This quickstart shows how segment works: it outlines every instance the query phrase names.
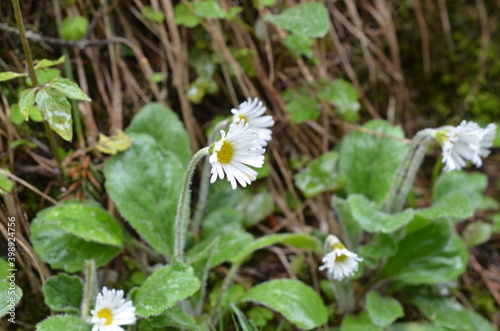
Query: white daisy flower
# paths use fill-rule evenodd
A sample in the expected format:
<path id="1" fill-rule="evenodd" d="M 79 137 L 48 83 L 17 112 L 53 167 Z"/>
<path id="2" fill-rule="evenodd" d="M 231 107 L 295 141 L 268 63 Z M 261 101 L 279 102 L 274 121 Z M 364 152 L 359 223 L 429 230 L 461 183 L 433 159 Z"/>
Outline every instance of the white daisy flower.
<path id="1" fill-rule="evenodd" d="M 135 308 L 132 303 L 132 301 L 127 301 L 123 298 L 124 294 L 123 290 L 108 289 L 104 286 L 101 293 L 97 294 L 95 309 L 91 310 L 92 318 L 91 322 L 94 324 L 92 331 L 123 331 L 125 330 L 118 325 L 131 325 L 136 323 Z"/>
<path id="2" fill-rule="evenodd" d="M 460 125 L 452 128 L 447 132 L 441 134 L 437 139 L 442 141 L 443 157 L 443 163 L 445 163 L 444 171 L 461 170 L 466 164 L 466 159 L 478 167 L 482 165 L 481 157 L 487 157 L 490 153 L 489 149 L 492 146 L 496 131 L 496 124 L 491 123 L 484 129 L 480 128 L 478 123 L 462 121 Z"/>
<path id="3" fill-rule="evenodd" d="M 238 183 L 243 187 L 255 180 L 257 176 L 257 172 L 246 165 L 261 168 L 265 160 L 263 154 L 265 150 L 262 146 L 262 142 L 257 131 L 249 129 L 250 125 L 243 120 L 238 123 L 230 127 L 229 131 L 226 136 L 225 131 L 221 130 L 221 139 L 212 145 L 213 151 L 209 159 L 212 166 L 211 171 L 212 175 L 211 180 L 212 184 L 217 178 L 224 179 L 225 174 L 233 189 L 236 189 Z"/>
<path id="4" fill-rule="evenodd" d="M 250 128 L 258 131 L 260 137 L 263 141 L 262 145 L 264 146 L 268 144 L 266 143 L 271 140 L 272 132 L 269 128 L 274 125 L 274 121 L 272 116 L 268 115 L 263 115 L 267 109 L 257 97 L 253 99 L 249 98 L 241 104 L 238 109 L 233 108 L 231 111 L 233 115 L 233 125 L 240 123 L 240 121 L 244 121 L 249 124 Z"/>
<path id="5" fill-rule="evenodd" d="M 356 254 L 348 250 L 340 241 L 337 236 L 329 235 L 326 240 L 326 245 L 331 251 L 324 257 L 322 261 L 325 264 L 318 269 L 322 270 L 327 269 L 327 273 L 337 280 L 343 280 L 344 278 L 353 276 L 354 272 L 358 270 L 358 263 L 363 260 Z"/>

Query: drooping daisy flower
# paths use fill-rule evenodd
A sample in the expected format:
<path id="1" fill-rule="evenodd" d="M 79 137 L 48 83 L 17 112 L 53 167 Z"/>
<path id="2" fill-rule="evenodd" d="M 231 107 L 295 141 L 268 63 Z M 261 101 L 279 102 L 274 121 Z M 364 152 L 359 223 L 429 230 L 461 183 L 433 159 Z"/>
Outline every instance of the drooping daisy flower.
<path id="1" fill-rule="evenodd" d="M 253 99 L 249 98 L 241 104 L 238 109 L 233 108 L 231 111 L 233 115 L 232 125 L 239 124 L 242 120 L 249 124 L 250 128 L 258 131 L 260 137 L 263 141 L 263 146 L 267 145 L 267 142 L 271 140 L 272 131 L 268 128 L 274 125 L 274 121 L 271 115 L 263 115 L 267 109 L 257 97 Z"/>
<path id="2" fill-rule="evenodd" d="M 344 278 L 353 276 L 354 272 L 358 270 L 358 263 L 363 260 L 356 254 L 348 250 L 340 241 L 337 236 L 329 235 L 326 240 L 326 246 L 330 252 L 324 257 L 322 261 L 325 264 L 318 269 L 322 270 L 327 269 L 327 273 L 337 280 L 343 280 Z"/>
<path id="3" fill-rule="evenodd" d="M 246 166 L 262 167 L 264 160 L 263 154 L 265 150 L 262 146 L 262 141 L 259 136 L 259 133 L 255 130 L 250 130 L 248 123 L 241 121 L 237 124 L 231 126 L 227 134 L 222 130 L 220 131 L 222 136 L 220 140 L 214 143 L 211 147 L 211 154 L 209 160 L 212 166 L 211 171 L 212 175 L 211 180 L 212 184 L 217 178 L 224 179 L 225 174 L 233 189 L 236 189 L 238 183 L 243 187 L 255 180 L 258 172 Z"/>
<path id="4" fill-rule="evenodd" d="M 94 325 L 91 331 L 123 331 L 125 330 L 118 325 L 131 325 L 136 323 L 135 309 L 131 301 L 127 301 L 123 298 L 124 294 L 123 290 L 109 289 L 103 287 L 102 292 L 97 295 L 95 307 L 91 312 L 92 316 L 92 322 Z"/>
<path id="5" fill-rule="evenodd" d="M 451 128 L 449 131 L 439 134 L 437 138 L 442 145 L 443 153 L 443 163 L 445 163 L 444 171 L 461 170 L 466 164 L 466 159 L 479 168 L 482 164 L 481 157 L 487 157 L 490 153 L 489 149 L 492 146 L 496 131 L 496 124 L 491 123 L 484 129 L 480 128 L 478 124 L 473 122 L 466 122 L 464 119 L 459 126 Z"/>

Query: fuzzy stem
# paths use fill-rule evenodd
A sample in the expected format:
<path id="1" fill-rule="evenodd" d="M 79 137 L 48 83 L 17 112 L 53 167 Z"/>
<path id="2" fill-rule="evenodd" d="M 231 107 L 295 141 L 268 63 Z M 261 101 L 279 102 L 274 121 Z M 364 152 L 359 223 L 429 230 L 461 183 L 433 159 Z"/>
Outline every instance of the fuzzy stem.
<path id="1" fill-rule="evenodd" d="M 81 309 L 82 318 L 86 321 L 90 321 L 90 305 L 92 298 L 95 298 L 97 292 L 96 273 L 96 266 L 94 260 L 86 260 L 85 280 L 83 298 L 82 302 Z"/>
<path id="2" fill-rule="evenodd" d="M 195 235 L 198 234 L 201 223 L 201 221 L 205 214 L 206 207 L 208 202 L 209 181 L 210 171 L 210 167 L 207 159 L 204 163 L 200 182 L 200 187 L 196 206 L 193 218 L 192 230 Z M 218 123 L 213 130 L 210 135 L 207 142 L 208 147 L 215 142 L 220 130 L 226 127 L 228 123 L 228 118 Z"/>
<path id="3" fill-rule="evenodd" d="M 188 164 L 185 174 L 184 174 L 182 186 L 177 207 L 177 212 L 175 222 L 175 238 L 174 255 L 178 261 L 183 262 L 184 258 L 185 236 L 186 227 L 189 219 L 189 210 L 191 198 L 191 192 L 190 187 L 192 179 L 197 163 L 205 156 L 209 155 L 209 147 L 204 147 L 193 155 Z"/>
<path id="4" fill-rule="evenodd" d="M 13 7 L 20 38 L 22 46 L 25 56 L 28 69 L 29 76 L 34 87 L 40 86 L 36 74 L 34 66 L 30 48 L 26 36 L 20 6 L 18 0 L 12 0 Z M 62 159 L 59 153 L 55 139 L 53 134 L 48 124 L 44 119 L 44 126 L 51 149 L 56 158 L 59 170 L 60 170 L 64 178 L 65 176 L 65 172 L 62 163 Z"/>
<path id="5" fill-rule="evenodd" d="M 424 129 L 416 134 L 411 142 L 409 147 L 403 159 L 398 168 L 389 193 L 383 204 L 382 210 L 389 213 L 397 213 L 402 209 L 415 179 L 417 173 L 421 165 L 430 141 L 434 140 L 436 130 L 432 129 Z"/>

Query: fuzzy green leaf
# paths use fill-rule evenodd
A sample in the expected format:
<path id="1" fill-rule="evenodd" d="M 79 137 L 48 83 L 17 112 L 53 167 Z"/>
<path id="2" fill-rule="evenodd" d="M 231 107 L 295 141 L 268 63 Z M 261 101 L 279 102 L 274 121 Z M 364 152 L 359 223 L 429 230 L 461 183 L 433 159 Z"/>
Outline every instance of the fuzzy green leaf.
<path id="1" fill-rule="evenodd" d="M 49 317 L 36 325 L 36 331 L 64 331 L 68 330 L 75 331 L 91 331 L 92 325 L 84 321 L 81 317 L 73 315 L 57 315 Z"/>
<path id="2" fill-rule="evenodd" d="M 22 115 L 27 122 L 28 119 L 30 114 L 30 110 L 31 110 L 35 103 L 35 96 L 36 90 L 37 89 L 33 88 L 31 89 L 27 89 L 22 91 L 21 90 L 19 103 L 20 111 Z"/>
<path id="3" fill-rule="evenodd" d="M 36 94 L 36 103 L 42 113 L 44 119 L 49 123 L 50 127 L 64 139 L 68 141 L 72 141 L 73 132 L 72 123 L 71 106 L 65 96 L 59 92 L 49 87 L 46 87 L 38 90 Z"/>
<path id="4" fill-rule="evenodd" d="M 391 324 L 398 318 L 404 316 L 404 312 L 401 304 L 396 300 L 392 298 L 387 298 L 381 297 L 376 291 L 370 291 L 367 296 L 367 308 L 369 316 L 371 320 L 374 324 L 378 326 L 383 327 L 387 326 Z"/>
<path id="5" fill-rule="evenodd" d="M 324 37 L 329 29 L 329 19 L 328 12 L 324 5 L 320 3 L 313 2 L 307 3 L 299 4 L 284 10 L 278 15 L 268 15 L 264 16 L 264 19 L 285 30 L 301 35 L 309 37 Z"/>
<path id="6" fill-rule="evenodd" d="M 364 312 L 356 316 L 350 315 L 345 316 L 340 329 L 342 331 L 382 331 L 382 328 L 373 324 L 370 319 L 367 312 Z"/>
<path id="7" fill-rule="evenodd" d="M 11 283 L 9 278 L 5 278 L 10 282 L 3 282 L 5 281 L 0 282 L 0 317 L 7 315 L 7 319 L 16 317 L 15 308 L 14 308 L 19 302 L 23 296 L 23 292 L 21 288 L 15 284 L 11 288 Z M 13 315 L 10 313 L 11 309 L 14 309 Z"/>
<path id="8" fill-rule="evenodd" d="M 143 317 L 147 317 L 160 314 L 166 309 L 173 306 L 178 301 L 185 299 L 195 293 L 200 287 L 200 281 L 194 276 L 192 268 L 179 262 L 174 261 L 173 265 L 168 265 L 156 271 L 144 282 L 136 293 L 134 293 L 133 300 L 137 315 Z"/>
<path id="9" fill-rule="evenodd" d="M 83 283 L 80 277 L 76 276 L 70 276 L 64 273 L 60 273 L 55 276 L 48 278 L 43 286 L 43 291 L 45 302 L 52 310 L 77 314 L 80 312 L 81 305 L 83 297 Z"/>
<path id="10" fill-rule="evenodd" d="M 80 88 L 77 84 L 66 78 L 56 78 L 50 81 L 49 86 L 58 91 L 67 97 L 71 99 L 86 101 L 92 101 Z"/>
<path id="11" fill-rule="evenodd" d="M 433 199 L 437 201 L 444 197 L 461 191 L 469 200 L 473 208 L 474 209 L 478 207 L 487 185 L 487 177 L 485 174 L 477 173 L 469 173 L 462 171 L 452 171 L 447 173 L 443 172 L 439 177 L 433 187 Z"/>
<path id="12" fill-rule="evenodd" d="M 322 300 L 312 288 L 297 280 L 285 279 L 278 279 L 265 282 L 253 287 L 240 298 L 239 302 L 252 302 L 260 304 L 280 313 L 290 321 L 301 329 L 308 330 L 318 327 L 326 323 L 328 319 L 328 312 Z"/>
<path id="13" fill-rule="evenodd" d="M 110 196 L 116 204 L 119 211 L 141 236 L 156 250 L 169 257 L 173 254 L 174 234 L 174 224 L 177 204 L 179 197 L 185 168 L 174 153 L 163 149 L 150 135 L 130 133 L 129 136 L 132 142 L 132 146 L 124 152 L 114 155 L 105 162 L 104 171 L 106 178 L 105 186 Z"/>

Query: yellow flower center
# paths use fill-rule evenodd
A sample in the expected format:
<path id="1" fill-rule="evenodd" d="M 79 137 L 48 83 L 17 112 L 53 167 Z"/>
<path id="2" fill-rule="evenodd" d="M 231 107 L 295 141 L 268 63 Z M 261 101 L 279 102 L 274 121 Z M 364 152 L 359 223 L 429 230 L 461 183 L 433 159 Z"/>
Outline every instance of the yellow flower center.
<path id="1" fill-rule="evenodd" d="M 248 123 L 248 120 L 246 116 L 244 115 L 238 115 L 240 120 L 239 119 L 238 123 L 242 121 L 243 119 L 244 123 Z"/>
<path id="2" fill-rule="evenodd" d="M 113 316 L 110 310 L 106 308 L 102 308 L 104 309 L 99 310 L 97 314 L 97 315 L 101 320 L 101 318 L 105 318 L 106 320 L 105 325 L 111 325 L 111 324 L 113 320 Z"/>
<path id="3" fill-rule="evenodd" d="M 436 133 L 436 137 L 435 138 L 439 145 L 442 146 L 445 144 L 443 143 L 449 140 L 448 134 L 450 133 L 446 131 L 440 131 Z"/>
<path id="4" fill-rule="evenodd" d="M 332 245 L 332 251 L 336 249 L 345 249 L 345 246 L 341 243 L 339 242 Z M 346 255 L 342 254 L 340 256 L 336 256 L 335 260 L 338 261 L 342 261 L 346 259 L 347 257 Z"/>
<path id="5" fill-rule="evenodd" d="M 224 141 L 219 151 L 217 151 L 217 160 L 222 164 L 226 164 L 230 163 L 234 154 L 234 150 L 232 145 L 229 141 Z"/>

